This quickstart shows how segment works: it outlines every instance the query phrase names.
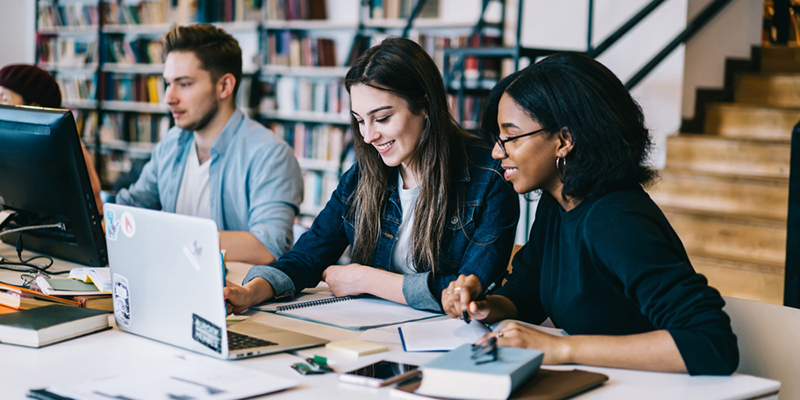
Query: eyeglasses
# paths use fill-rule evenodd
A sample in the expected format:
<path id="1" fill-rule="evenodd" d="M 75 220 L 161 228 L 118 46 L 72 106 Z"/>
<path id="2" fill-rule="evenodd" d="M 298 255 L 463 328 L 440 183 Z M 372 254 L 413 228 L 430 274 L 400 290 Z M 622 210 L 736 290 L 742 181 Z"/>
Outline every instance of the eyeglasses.
<path id="1" fill-rule="evenodd" d="M 503 158 L 507 158 L 508 154 L 504 144 L 524 137 L 531 136 L 544 131 L 544 129 L 540 129 L 538 130 L 505 139 L 501 139 L 499 136 L 496 138 L 496 142 L 499 146 L 503 153 Z"/>
<path id="2" fill-rule="evenodd" d="M 496 337 L 490 337 L 486 342 L 481 345 L 477 345 L 473 344 L 472 347 L 473 354 L 472 354 L 471 358 L 475 363 L 475 365 L 479 365 L 488 363 L 493 362 L 498 360 L 498 352 L 497 341 Z"/>

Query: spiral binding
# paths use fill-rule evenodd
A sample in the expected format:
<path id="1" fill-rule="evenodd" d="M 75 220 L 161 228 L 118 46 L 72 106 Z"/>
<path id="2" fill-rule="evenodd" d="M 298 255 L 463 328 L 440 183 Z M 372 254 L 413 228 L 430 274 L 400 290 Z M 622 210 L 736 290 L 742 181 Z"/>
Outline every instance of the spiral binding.
<path id="1" fill-rule="evenodd" d="M 334 297 L 330 298 L 304 302 L 288 305 L 276 307 L 277 312 L 289 311 L 297 309 L 305 308 L 334 303 L 355 299 L 365 298 L 370 296 L 367 294 L 363 293 L 361 294 L 352 296 Z"/>

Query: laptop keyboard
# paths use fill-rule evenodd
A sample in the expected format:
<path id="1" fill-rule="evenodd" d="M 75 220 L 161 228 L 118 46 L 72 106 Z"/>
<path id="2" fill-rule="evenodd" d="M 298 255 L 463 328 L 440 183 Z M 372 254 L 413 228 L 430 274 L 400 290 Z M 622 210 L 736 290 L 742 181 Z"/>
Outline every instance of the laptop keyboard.
<path id="1" fill-rule="evenodd" d="M 241 334 L 234 332 L 228 331 L 228 341 L 229 351 L 245 349 L 278 345 L 277 343 L 272 342 Z"/>

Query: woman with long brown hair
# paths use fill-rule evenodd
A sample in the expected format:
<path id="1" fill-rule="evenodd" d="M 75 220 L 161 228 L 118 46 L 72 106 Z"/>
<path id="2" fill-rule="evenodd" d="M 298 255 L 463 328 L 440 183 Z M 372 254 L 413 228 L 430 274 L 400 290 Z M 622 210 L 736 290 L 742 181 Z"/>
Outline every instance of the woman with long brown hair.
<path id="1" fill-rule="evenodd" d="M 336 296 L 367 293 L 420 309 L 441 311 L 441 291 L 460 274 L 474 274 L 485 286 L 497 279 L 505 269 L 513 244 L 519 212 L 518 196 L 502 178 L 499 163 L 491 158 L 491 149 L 470 135 L 456 123 L 449 111 L 443 81 L 436 64 L 418 44 L 406 39 L 389 39 L 367 50 L 347 73 L 345 84 L 351 98 L 352 125 L 357 163 L 342 176 L 335 192 L 308 232 L 301 237 L 292 250 L 270 265 L 253 267 L 244 280 L 244 286 L 226 288 L 226 297 L 235 312 L 270 299 L 293 295 L 324 280 Z M 348 245 L 352 246 L 352 265 L 334 265 Z"/>

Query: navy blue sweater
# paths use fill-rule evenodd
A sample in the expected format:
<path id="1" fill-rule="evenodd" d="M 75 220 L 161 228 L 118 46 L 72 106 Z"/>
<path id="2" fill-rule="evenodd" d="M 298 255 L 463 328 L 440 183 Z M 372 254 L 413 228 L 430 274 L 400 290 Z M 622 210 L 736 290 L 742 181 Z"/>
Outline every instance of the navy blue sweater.
<path id="1" fill-rule="evenodd" d="M 593 201 L 583 201 L 571 211 L 564 211 L 551 195 L 544 193 L 539 203 L 529 241 L 512 260 L 513 271 L 506 284 L 495 293 L 511 299 L 518 311 L 517 319 L 538 324 L 550 317 L 554 324 L 571 334 L 628 335 L 664 329 L 671 334 L 690 374 L 731 374 L 736 370 L 739 358 L 737 339 L 731 329 L 729 317 L 721 310 L 725 303 L 717 290 L 708 286 L 706 278 L 695 272 L 680 240 L 661 211 L 639 185 L 631 189 L 614 191 Z"/>

